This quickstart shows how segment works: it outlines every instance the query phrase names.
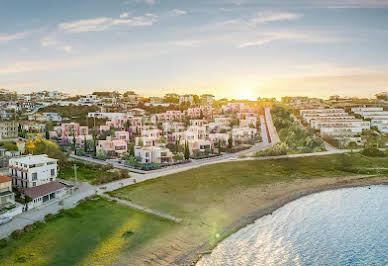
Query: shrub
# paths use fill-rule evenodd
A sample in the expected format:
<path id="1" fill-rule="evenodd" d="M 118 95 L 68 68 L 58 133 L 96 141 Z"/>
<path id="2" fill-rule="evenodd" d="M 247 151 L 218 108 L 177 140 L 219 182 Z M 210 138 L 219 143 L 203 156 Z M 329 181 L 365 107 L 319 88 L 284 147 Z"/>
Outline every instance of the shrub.
<path id="1" fill-rule="evenodd" d="M 369 157 L 384 157 L 387 155 L 384 152 L 375 147 L 367 147 L 369 148 L 365 148 L 361 151 L 361 155 L 362 154 Z"/>
<path id="2" fill-rule="evenodd" d="M 24 232 L 24 231 L 19 229 L 14 231 L 13 231 L 10 236 L 12 239 L 16 239 L 20 238 L 20 237 Z"/>
<path id="3" fill-rule="evenodd" d="M 127 231 L 122 234 L 122 238 L 128 238 L 134 234 L 132 231 Z"/>
<path id="4" fill-rule="evenodd" d="M 32 232 L 34 229 L 34 225 L 32 224 L 30 225 L 26 225 L 23 229 L 24 232 Z"/>
<path id="5" fill-rule="evenodd" d="M 51 220 L 56 216 L 54 214 L 48 213 L 50 214 L 45 215 L 44 219 L 46 222 Z"/>
<path id="6" fill-rule="evenodd" d="M 5 248 L 8 244 L 8 243 L 6 239 L 1 239 L 0 242 L 0 248 Z"/>
<path id="7" fill-rule="evenodd" d="M 129 176 L 130 178 L 129 171 L 125 169 L 120 169 L 119 174 L 120 172 L 120 176 L 122 179 L 129 178 Z"/>

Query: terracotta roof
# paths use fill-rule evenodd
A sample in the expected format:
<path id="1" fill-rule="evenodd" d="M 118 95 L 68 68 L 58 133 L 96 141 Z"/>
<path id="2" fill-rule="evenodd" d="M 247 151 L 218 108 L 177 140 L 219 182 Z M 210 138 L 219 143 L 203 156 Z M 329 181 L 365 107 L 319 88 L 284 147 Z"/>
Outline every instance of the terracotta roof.
<path id="1" fill-rule="evenodd" d="M 28 196 L 33 199 L 35 199 L 49 194 L 64 188 L 66 187 L 65 185 L 57 181 L 55 181 L 42 185 L 30 188 L 28 188 L 24 189 L 24 194 Z"/>
<path id="2" fill-rule="evenodd" d="M 9 177 L 0 175 L 0 183 L 4 183 L 9 182 L 11 181 L 11 177 L 10 179 Z"/>

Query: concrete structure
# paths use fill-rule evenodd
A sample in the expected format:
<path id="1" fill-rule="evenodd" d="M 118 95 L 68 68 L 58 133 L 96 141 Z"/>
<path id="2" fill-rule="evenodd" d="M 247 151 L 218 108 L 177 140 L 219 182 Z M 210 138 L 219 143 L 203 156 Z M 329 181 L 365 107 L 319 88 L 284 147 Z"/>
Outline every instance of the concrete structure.
<path id="1" fill-rule="evenodd" d="M 148 147 L 136 147 L 135 150 L 135 156 L 139 158 L 140 158 L 142 164 L 160 163 L 160 164 L 172 162 L 172 159 L 173 155 L 169 149 L 168 148 L 160 147 L 150 146 Z"/>
<path id="2" fill-rule="evenodd" d="M 0 210 L 3 208 L 8 206 L 14 204 L 14 194 L 12 191 L 12 179 L 8 177 L 0 175 Z"/>
<path id="3" fill-rule="evenodd" d="M 50 158 L 46 155 L 30 155 L 22 157 L 12 158 L 9 161 L 9 174 L 12 178 L 12 185 L 15 187 L 24 189 L 25 188 L 30 188 L 42 185 L 56 180 L 57 174 L 57 160 Z"/>
<path id="4" fill-rule="evenodd" d="M 14 121 L 0 121 L 0 139 L 18 138 L 18 131 L 19 123 Z"/>

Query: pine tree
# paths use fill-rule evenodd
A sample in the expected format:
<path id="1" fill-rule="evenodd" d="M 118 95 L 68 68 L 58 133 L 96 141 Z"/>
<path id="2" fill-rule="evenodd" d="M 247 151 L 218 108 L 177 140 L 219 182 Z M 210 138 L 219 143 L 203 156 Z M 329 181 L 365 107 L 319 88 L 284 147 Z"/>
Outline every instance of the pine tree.
<path id="1" fill-rule="evenodd" d="M 134 143 L 130 143 L 130 156 L 135 156 L 135 150 Z"/>
<path id="2" fill-rule="evenodd" d="M 187 141 L 186 140 L 185 145 L 184 154 L 185 160 L 189 160 L 190 158 L 190 154 L 189 145 Z"/>
<path id="3" fill-rule="evenodd" d="M 73 147 L 74 153 L 76 156 L 76 139 L 74 131 L 72 132 L 73 140 Z"/>
<path id="4" fill-rule="evenodd" d="M 86 154 L 88 151 L 88 147 L 86 137 L 86 135 L 84 135 L 84 150 Z"/>

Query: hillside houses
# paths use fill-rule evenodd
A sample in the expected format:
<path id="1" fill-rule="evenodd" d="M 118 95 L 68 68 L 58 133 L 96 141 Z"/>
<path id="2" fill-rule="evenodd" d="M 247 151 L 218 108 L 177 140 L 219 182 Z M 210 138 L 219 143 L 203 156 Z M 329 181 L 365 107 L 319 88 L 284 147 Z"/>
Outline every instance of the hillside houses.
<path id="1" fill-rule="evenodd" d="M 338 108 L 331 108 L 327 109 L 306 109 L 300 110 L 300 115 L 304 121 L 310 125 L 310 127 L 319 132 L 323 138 L 331 138 L 337 140 L 342 146 L 346 146 L 353 142 L 357 144 L 357 145 L 361 145 L 362 143 L 361 135 L 364 130 L 369 130 L 371 125 L 369 121 L 358 119 L 353 115 L 349 115 L 344 109 Z"/>

